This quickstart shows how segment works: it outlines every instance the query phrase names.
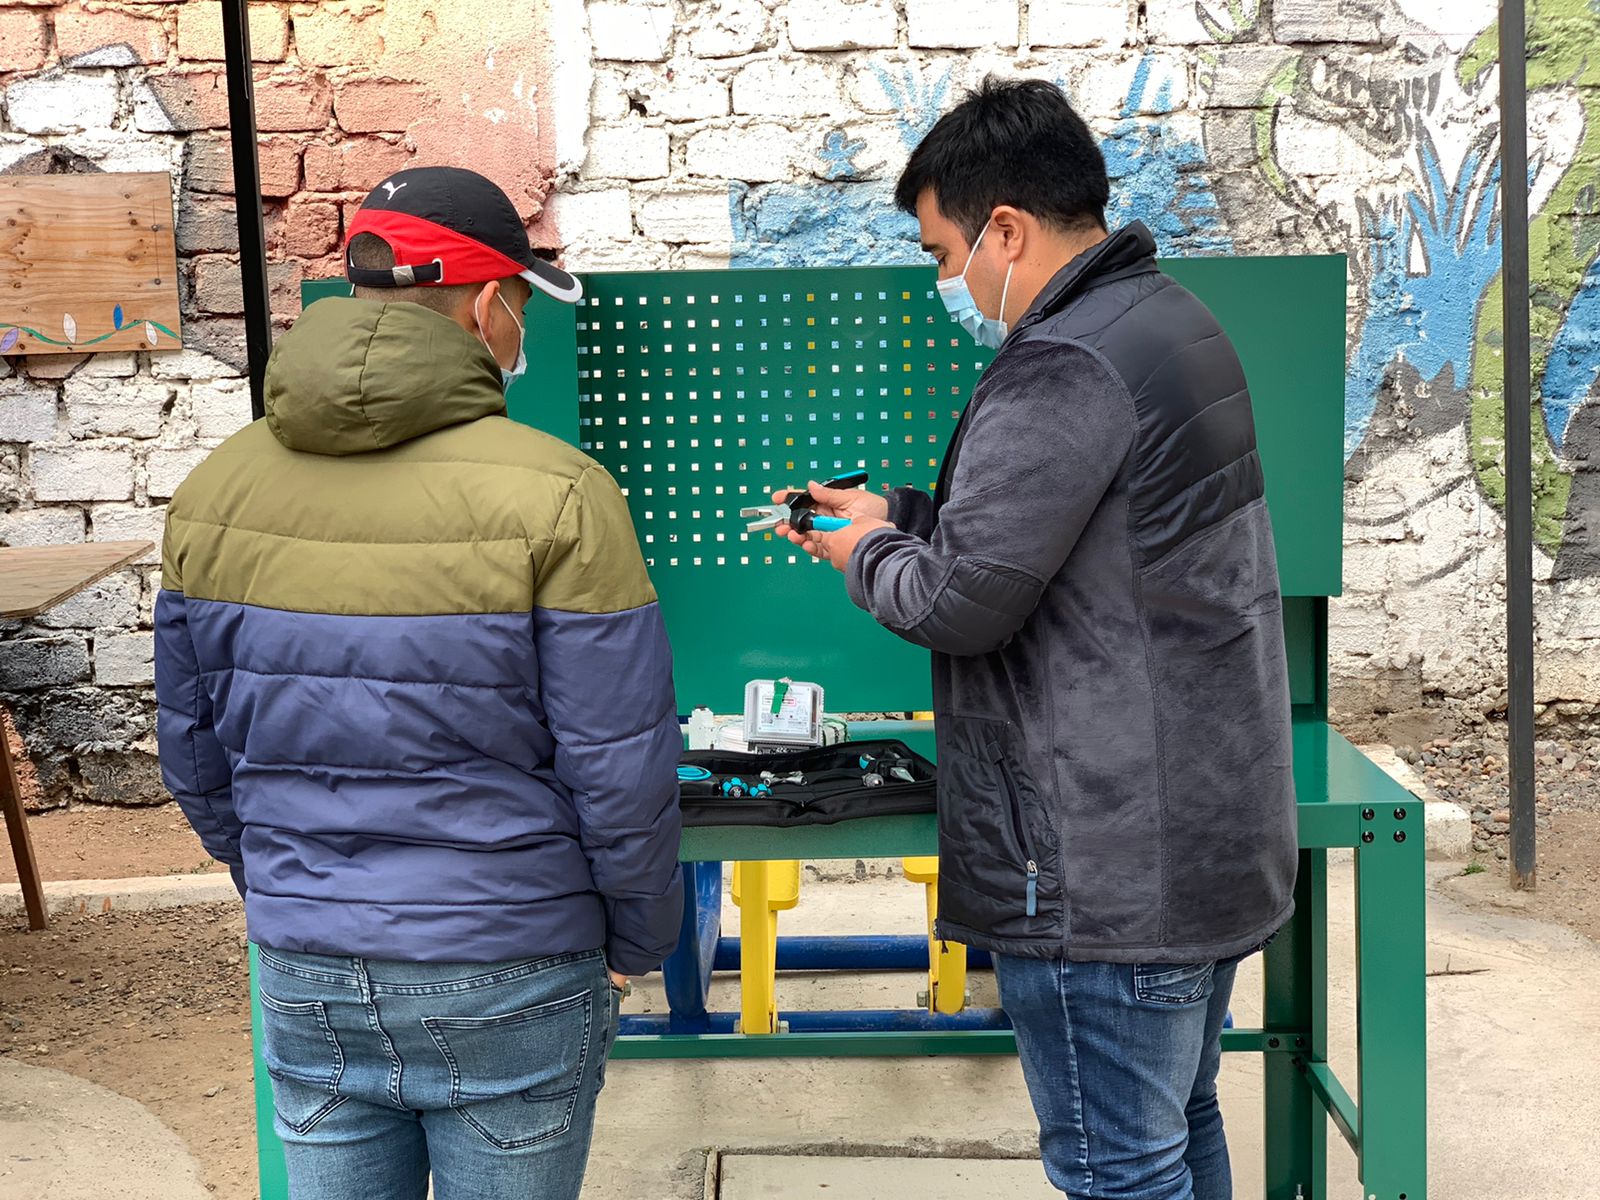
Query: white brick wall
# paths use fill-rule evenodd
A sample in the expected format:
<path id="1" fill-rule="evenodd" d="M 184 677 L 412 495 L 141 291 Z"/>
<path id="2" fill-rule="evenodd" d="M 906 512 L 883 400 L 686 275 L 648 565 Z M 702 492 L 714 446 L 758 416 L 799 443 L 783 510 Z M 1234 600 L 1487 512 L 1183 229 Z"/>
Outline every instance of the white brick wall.
<path id="1" fill-rule="evenodd" d="M 633 237 L 634 231 L 631 194 L 627 188 L 612 187 L 593 191 L 564 191 L 552 199 L 556 221 L 568 246 L 613 240 L 622 241 Z"/>
<path id="2" fill-rule="evenodd" d="M 896 45 L 898 37 L 898 18 L 891 0 L 789 0 L 786 12 L 790 42 L 797 51 L 825 51 L 890 48 Z"/>
<path id="3" fill-rule="evenodd" d="M 36 625 L 53 629 L 130 627 L 137 624 L 141 591 L 140 582 L 136 576 L 126 573 L 110 577 L 66 600 L 35 620 Z"/>
<path id="4" fill-rule="evenodd" d="M 767 182 L 787 179 L 793 174 L 802 154 L 799 137 L 781 124 L 751 124 L 723 129 L 709 129 L 693 135 L 688 144 L 686 163 L 689 174 L 714 178 L 737 178 L 750 182 Z"/>
<path id="5" fill-rule="evenodd" d="M 160 434 L 163 415 L 173 396 L 173 386 L 153 379 L 111 381 L 104 378 L 87 377 L 80 371 L 63 385 L 63 395 L 69 435 L 75 439 L 106 437 L 151 438 Z"/>
<path id="6" fill-rule="evenodd" d="M 595 128 L 591 130 L 588 142 L 589 150 L 583 169 L 583 178 L 608 178 L 634 181 L 662 178 L 669 173 L 669 138 L 665 128 L 647 125 L 637 119 L 620 125 Z"/>
<path id="7" fill-rule="evenodd" d="M 710 58 L 734 57 L 770 48 L 775 44 L 772 21 L 768 9 L 758 0 L 705 0 L 694 7 L 700 18 L 689 39 L 694 56 Z"/>
<path id="8" fill-rule="evenodd" d="M 1160 44 L 1202 44 L 1228 41 L 1234 27 L 1228 4 L 1212 4 L 1205 7 L 1223 27 L 1218 30 L 1209 30 L 1199 18 L 1194 0 L 1146 0 L 1147 26 L 1151 41 Z M 1260 0 L 1242 0 L 1238 6 L 1245 24 L 1255 21 L 1259 12 Z M 1323 11 L 1323 27 L 1326 28 L 1328 3 L 1319 4 Z"/>
<path id="9" fill-rule="evenodd" d="M 820 62 L 762 59 L 745 66 L 734 76 L 732 90 L 733 112 L 740 115 L 771 116 L 788 119 L 841 114 L 844 110 L 837 70 Z"/>
<path id="10" fill-rule="evenodd" d="M 217 379 L 193 383 L 187 390 L 189 399 L 189 411 L 196 436 L 205 439 L 223 439 L 246 427 L 251 422 L 251 400 L 248 381 L 244 379 Z"/>
<path id="11" fill-rule="evenodd" d="M 31 546 L 74 543 L 85 541 L 85 519 L 83 509 L 73 506 L 21 508 L 0 514 L 0 544 L 11 546 Z"/>
<path id="12" fill-rule="evenodd" d="M 57 397 L 54 389 L 34 386 L 26 380 L 11 379 L 0 383 L 0 442 L 50 442 L 58 439 L 59 427 Z"/>
<path id="13" fill-rule="evenodd" d="M 665 60 L 673 31 L 674 17 L 672 8 L 666 5 L 607 0 L 589 5 L 588 16 L 594 56 L 596 60 L 645 61 Z"/>
<path id="14" fill-rule="evenodd" d="M 31 471 L 35 499 L 42 501 L 125 500 L 133 498 L 134 458 L 131 448 L 124 446 L 83 445 L 64 448 L 38 447 L 31 454 Z"/>
<path id="15" fill-rule="evenodd" d="M 1018 6 L 1007 3 L 976 4 L 971 0 L 905 0 L 910 46 L 921 49 L 955 48 L 959 49 L 992 46 L 1015 47 L 1019 39 L 1020 11 Z"/>
<path id="16" fill-rule="evenodd" d="M 1130 13 L 1127 5 L 1116 0 L 1031 0 L 1029 11 L 1029 43 L 1035 47 L 1120 47 L 1127 39 L 1131 26 Z M 1188 0 L 1188 7 L 1192 12 L 1194 0 Z"/>
<path id="17" fill-rule="evenodd" d="M 209 449 L 202 447 L 177 449 L 161 448 L 150 451 L 146 461 L 147 475 L 147 493 L 151 498 L 169 499 L 182 482 L 210 453 Z"/>
<path id="18" fill-rule="evenodd" d="M 166 509 L 160 506 L 96 505 L 89 508 L 94 541 L 148 541 L 153 543 L 155 549 L 137 561 L 139 565 L 159 565 Z"/>
<path id="19" fill-rule="evenodd" d="M 680 187 L 640 193 L 635 211 L 639 229 L 648 239 L 668 243 L 709 243 L 726 242 L 729 237 L 729 196 L 726 188 L 684 188 Z"/>
<path id="20" fill-rule="evenodd" d="M 37 76 L 10 83 L 5 92 L 6 112 L 11 127 L 17 131 L 33 134 L 58 134 L 110 127 L 117 117 L 119 100 L 117 77 L 112 71 L 90 73 L 76 72 L 66 74 Z"/>

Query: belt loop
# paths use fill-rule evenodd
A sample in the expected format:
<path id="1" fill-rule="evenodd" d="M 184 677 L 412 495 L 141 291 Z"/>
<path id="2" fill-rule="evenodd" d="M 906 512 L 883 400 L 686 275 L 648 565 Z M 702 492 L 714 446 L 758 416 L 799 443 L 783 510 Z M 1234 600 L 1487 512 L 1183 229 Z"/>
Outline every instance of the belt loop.
<path id="1" fill-rule="evenodd" d="M 359 989 L 361 1002 L 365 1004 L 370 1004 L 372 1000 L 372 992 L 365 960 L 359 957 L 353 957 L 351 961 Z"/>

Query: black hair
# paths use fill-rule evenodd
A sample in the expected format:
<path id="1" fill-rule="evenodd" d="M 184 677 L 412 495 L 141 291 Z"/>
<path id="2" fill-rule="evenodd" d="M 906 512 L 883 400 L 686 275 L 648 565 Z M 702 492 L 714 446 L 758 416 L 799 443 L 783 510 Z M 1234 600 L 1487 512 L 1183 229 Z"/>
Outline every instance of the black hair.
<path id="1" fill-rule="evenodd" d="M 970 244 L 974 243 L 997 205 L 1011 205 L 1064 232 L 1105 230 L 1104 212 L 1109 199 L 1109 185 L 1103 156 L 1088 127 L 1057 85 L 1043 80 L 1003 80 L 990 75 L 937 123 L 912 153 L 894 191 L 897 206 L 914 215 L 919 196 L 931 188 L 939 211 L 957 225 Z"/>

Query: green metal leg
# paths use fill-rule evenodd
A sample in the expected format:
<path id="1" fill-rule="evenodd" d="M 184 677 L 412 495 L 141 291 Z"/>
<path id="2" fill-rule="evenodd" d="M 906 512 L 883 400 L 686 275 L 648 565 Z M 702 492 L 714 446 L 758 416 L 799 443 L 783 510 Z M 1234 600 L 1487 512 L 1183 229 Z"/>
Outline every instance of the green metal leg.
<path id="1" fill-rule="evenodd" d="M 1424 1200 L 1426 1193 L 1426 1015 L 1424 843 L 1422 803 L 1378 811 L 1370 824 L 1374 841 L 1357 849 L 1356 875 L 1357 997 L 1361 1175 L 1367 1197 L 1379 1200 Z"/>
<path id="2" fill-rule="evenodd" d="M 258 960 L 256 946 L 252 944 L 249 950 L 251 985 L 251 1010 L 258 1153 L 259 1193 L 260 1200 L 288 1200 L 288 1187 L 282 1145 L 273 1128 L 273 1105 L 270 1082 L 260 1051 L 262 1040 L 262 1019 L 258 988 Z"/>
<path id="3" fill-rule="evenodd" d="M 1265 1200 L 1323 1200 L 1326 1193 L 1326 1127 L 1323 1109 L 1313 1091 L 1303 1063 L 1322 1055 L 1326 1040 L 1325 970 L 1326 966 L 1326 856 L 1324 850 L 1301 851 L 1295 916 L 1265 954 L 1265 1027 L 1311 1030 L 1310 1045 L 1296 1046 L 1297 1055 L 1267 1054 L 1264 1064 L 1265 1134 Z"/>

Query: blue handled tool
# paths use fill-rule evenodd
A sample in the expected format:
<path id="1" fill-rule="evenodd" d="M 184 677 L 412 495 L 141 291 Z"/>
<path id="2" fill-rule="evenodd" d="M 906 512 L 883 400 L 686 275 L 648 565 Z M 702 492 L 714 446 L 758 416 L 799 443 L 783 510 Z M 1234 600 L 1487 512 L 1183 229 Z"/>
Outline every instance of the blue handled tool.
<path id="1" fill-rule="evenodd" d="M 797 532 L 804 533 L 814 530 L 821 532 L 835 532 L 847 527 L 850 523 L 848 519 L 818 515 L 814 511 L 815 500 L 808 491 L 792 491 L 785 494 L 781 501 L 773 504 L 748 507 L 741 510 L 740 515 L 749 521 L 747 531 L 753 533 L 772 530 L 781 524 L 787 524 Z M 854 471 L 825 482 L 822 486 L 832 489 L 848 489 L 863 486 L 869 478 L 867 471 Z"/>

